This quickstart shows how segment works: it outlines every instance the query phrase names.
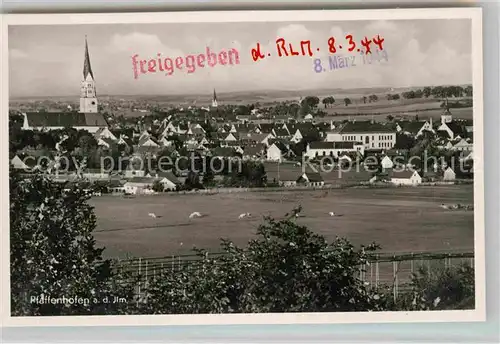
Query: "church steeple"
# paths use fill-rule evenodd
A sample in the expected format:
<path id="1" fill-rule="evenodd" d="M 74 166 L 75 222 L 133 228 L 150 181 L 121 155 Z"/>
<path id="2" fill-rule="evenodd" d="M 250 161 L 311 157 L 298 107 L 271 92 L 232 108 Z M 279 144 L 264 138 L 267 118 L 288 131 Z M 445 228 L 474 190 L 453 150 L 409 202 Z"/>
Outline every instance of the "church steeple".
<path id="1" fill-rule="evenodd" d="M 215 88 L 214 88 L 213 92 L 212 107 L 216 107 L 218 106 L 217 102 L 217 98 Z"/>
<path id="2" fill-rule="evenodd" d="M 441 116 L 441 123 L 443 124 L 452 122 L 453 118 L 451 113 L 449 109 L 448 98 L 445 99 L 444 110 Z"/>
<path id="3" fill-rule="evenodd" d="M 85 81 L 89 73 L 93 80 L 94 78 L 93 73 L 91 68 L 90 59 L 88 48 L 87 38 L 85 35 L 85 50 L 84 63 L 83 74 L 83 78 Z"/>
<path id="4" fill-rule="evenodd" d="M 94 76 L 91 68 L 89 52 L 88 47 L 87 38 L 85 35 L 85 47 L 84 58 L 83 75 L 83 79 L 81 83 L 80 108 L 80 112 L 85 113 L 94 113 L 98 112 L 98 104 L 96 94 L 96 90 Z"/>

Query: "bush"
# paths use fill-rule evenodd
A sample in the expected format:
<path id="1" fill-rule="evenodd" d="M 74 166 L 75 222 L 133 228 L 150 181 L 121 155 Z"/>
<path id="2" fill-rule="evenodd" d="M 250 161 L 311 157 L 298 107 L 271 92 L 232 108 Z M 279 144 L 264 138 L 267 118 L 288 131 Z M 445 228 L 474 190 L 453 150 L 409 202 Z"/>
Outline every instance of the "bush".
<path id="1" fill-rule="evenodd" d="M 387 301 L 385 297 L 367 289 L 364 284 L 357 276 L 360 265 L 366 261 L 368 253 L 377 249 L 376 244 L 356 249 L 345 239 L 337 238 L 333 243 L 327 243 L 323 236 L 318 235 L 290 219 L 274 220 L 269 218 L 257 229 L 258 238 L 249 242 L 245 248 L 238 247 L 229 241 L 222 241 L 221 248 L 225 254 L 214 258 L 208 256 L 204 250 L 198 250 L 199 260 L 197 268 L 191 265 L 191 272 L 185 268 L 177 274 L 166 273 L 153 280 L 147 292 L 147 298 L 144 311 L 157 314 L 180 313 L 236 313 L 259 312 L 322 312 L 383 310 Z"/>
<path id="2" fill-rule="evenodd" d="M 398 310 L 412 310 L 416 311 L 431 310 L 445 310 L 474 309 L 475 305 L 474 269 L 469 266 L 462 265 L 457 267 L 443 268 L 436 270 L 421 268 L 412 276 L 412 280 L 409 286 L 411 289 L 399 296 L 397 301 L 393 306 Z"/>

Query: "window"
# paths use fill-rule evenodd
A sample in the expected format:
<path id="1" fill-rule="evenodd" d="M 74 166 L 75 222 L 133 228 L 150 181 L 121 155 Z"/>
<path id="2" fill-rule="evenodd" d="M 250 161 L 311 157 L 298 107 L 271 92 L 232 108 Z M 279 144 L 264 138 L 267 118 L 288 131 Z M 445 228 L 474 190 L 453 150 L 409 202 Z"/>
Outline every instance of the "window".
<path id="1" fill-rule="evenodd" d="M 369 137 L 368 134 L 365 138 L 365 144 L 369 144 Z"/>

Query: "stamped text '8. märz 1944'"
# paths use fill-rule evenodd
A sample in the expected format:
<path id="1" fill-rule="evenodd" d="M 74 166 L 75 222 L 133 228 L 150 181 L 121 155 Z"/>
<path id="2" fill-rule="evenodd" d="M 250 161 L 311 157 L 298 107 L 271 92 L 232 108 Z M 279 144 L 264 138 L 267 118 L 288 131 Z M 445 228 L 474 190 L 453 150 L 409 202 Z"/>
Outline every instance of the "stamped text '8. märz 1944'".
<path id="1" fill-rule="evenodd" d="M 358 55 L 354 55 L 346 56 L 338 55 L 330 56 L 326 59 L 323 60 L 319 58 L 313 60 L 313 68 L 314 72 L 319 73 L 330 71 L 334 70 L 345 69 L 362 65 L 366 65 L 380 63 L 384 63 L 388 62 L 388 55 L 386 50 L 381 51 L 377 50 L 373 53 L 365 54 L 362 52 Z"/>

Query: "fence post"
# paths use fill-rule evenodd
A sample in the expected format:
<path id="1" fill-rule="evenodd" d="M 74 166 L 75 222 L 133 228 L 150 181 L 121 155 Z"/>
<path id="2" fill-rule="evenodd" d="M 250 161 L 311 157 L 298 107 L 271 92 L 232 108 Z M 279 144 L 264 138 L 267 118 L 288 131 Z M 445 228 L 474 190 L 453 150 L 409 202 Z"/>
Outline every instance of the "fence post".
<path id="1" fill-rule="evenodd" d="M 141 284 L 139 280 L 138 285 L 138 303 L 141 296 Z M 141 263 L 142 259 L 140 257 L 139 260 L 138 275 L 139 279 L 141 275 Z"/>
<path id="2" fill-rule="evenodd" d="M 145 263 L 145 272 L 144 287 L 145 288 L 147 287 L 148 277 L 148 260 L 146 260 Z"/>
<path id="3" fill-rule="evenodd" d="M 373 281 L 373 265 L 374 264 L 370 263 L 370 287 L 372 287 Z"/>

